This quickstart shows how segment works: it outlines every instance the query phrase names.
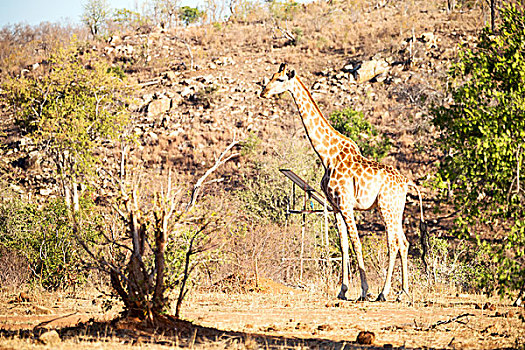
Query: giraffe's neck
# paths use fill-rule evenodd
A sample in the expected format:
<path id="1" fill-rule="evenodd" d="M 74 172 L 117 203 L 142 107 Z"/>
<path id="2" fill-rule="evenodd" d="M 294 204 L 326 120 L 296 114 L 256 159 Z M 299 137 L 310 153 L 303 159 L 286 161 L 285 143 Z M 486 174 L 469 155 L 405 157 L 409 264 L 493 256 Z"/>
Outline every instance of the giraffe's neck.
<path id="1" fill-rule="evenodd" d="M 290 91 L 298 108 L 300 115 L 308 137 L 314 149 L 320 158 L 325 168 L 329 167 L 333 164 L 338 153 L 343 149 L 350 152 L 359 154 L 360 152 L 356 143 L 338 132 L 334 129 L 323 115 L 310 93 L 303 83 L 295 76 L 294 82 Z"/>

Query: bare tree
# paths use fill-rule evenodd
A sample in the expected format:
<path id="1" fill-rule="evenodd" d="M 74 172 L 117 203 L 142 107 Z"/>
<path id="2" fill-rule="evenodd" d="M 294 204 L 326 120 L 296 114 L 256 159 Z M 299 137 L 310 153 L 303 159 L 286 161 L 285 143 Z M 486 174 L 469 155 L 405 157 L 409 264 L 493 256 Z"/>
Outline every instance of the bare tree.
<path id="1" fill-rule="evenodd" d="M 161 318 L 168 305 L 166 290 L 171 286 L 166 284 L 167 276 L 166 254 L 168 241 L 179 238 L 176 242 L 177 249 L 184 249 L 184 262 L 180 263 L 181 269 L 177 283 L 179 287 L 175 318 L 179 317 L 181 304 L 187 292 L 187 280 L 194 267 L 190 266 L 192 256 L 207 249 L 207 236 L 219 227 L 218 219 L 212 218 L 205 213 L 201 216 L 193 210 L 199 191 L 207 179 L 218 167 L 240 154 L 231 151 L 238 141 L 233 141 L 217 159 L 214 165 L 201 177 L 196 181 L 187 204 L 183 204 L 181 188 L 177 189 L 172 185 L 171 172 L 161 190 L 154 193 L 152 202 L 148 206 L 145 199 L 141 194 L 141 179 L 130 181 L 130 175 L 126 171 L 127 148 L 122 149 L 119 174 L 114 176 L 107 172 L 108 176 L 117 187 L 120 195 L 114 205 L 114 210 L 120 218 L 126 233 L 124 238 L 114 232 L 101 232 L 103 246 L 112 246 L 114 251 L 121 251 L 123 254 L 114 253 L 108 258 L 97 253 L 84 242 L 80 242 L 93 260 L 97 269 L 109 274 L 112 287 L 124 303 L 126 315 L 143 319 L 154 325 Z M 153 262 L 148 264 L 148 258 L 153 254 Z M 190 233 L 183 237 L 179 233 L 184 231 Z"/>
<path id="2" fill-rule="evenodd" d="M 224 12 L 228 6 L 227 4 L 227 0 L 204 0 L 204 4 L 205 10 L 211 23 L 217 22 L 222 20 L 224 16 Z"/>
<path id="3" fill-rule="evenodd" d="M 109 6 L 106 0 L 87 0 L 83 5 L 84 11 L 82 15 L 82 22 L 88 26 L 93 37 L 97 37 L 101 30 L 104 26 L 108 18 L 109 14 Z"/>
<path id="4" fill-rule="evenodd" d="M 180 0 L 154 0 L 154 6 L 155 20 L 158 21 L 162 28 L 171 28 L 176 22 L 178 18 L 179 4 Z"/>

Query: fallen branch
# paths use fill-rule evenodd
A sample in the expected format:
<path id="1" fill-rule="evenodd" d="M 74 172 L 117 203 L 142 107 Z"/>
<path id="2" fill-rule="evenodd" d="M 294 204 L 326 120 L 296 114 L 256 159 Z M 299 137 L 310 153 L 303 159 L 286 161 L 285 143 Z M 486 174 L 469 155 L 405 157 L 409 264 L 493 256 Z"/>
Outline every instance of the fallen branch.
<path id="1" fill-rule="evenodd" d="M 430 326 L 427 330 L 434 329 L 439 326 L 442 325 L 454 322 L 457 322 L 463 324 L 465 323 L 457 321 L 461 318 L 471 316 L 476 316 L 473 314 L 469 313 L 465 313 L 447 320 L 445 321 L 439 321 L 436 323 Z"/>

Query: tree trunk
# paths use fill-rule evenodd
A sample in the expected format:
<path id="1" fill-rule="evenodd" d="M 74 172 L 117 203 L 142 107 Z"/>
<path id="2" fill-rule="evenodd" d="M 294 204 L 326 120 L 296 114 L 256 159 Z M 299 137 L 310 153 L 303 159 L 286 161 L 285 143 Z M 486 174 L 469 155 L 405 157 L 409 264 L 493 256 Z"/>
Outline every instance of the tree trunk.
<path id="1" fill-rule="evenodd" d="M 78 185 L 75 180 L 73 180 L 71 181 L 72 191 L 72 195 L 73 211 L 76 213 L 78 213 L 80 209 L 79 198 Z"/>
<path id="2" fill-rule="evenodd" d="M 491 20 L 491 31 L 494 32 L 495 28 L 495 16 L 496 16 L 495 12 L 496 0 L 490 0 L 490 4 Z"/>
<path id="3" fill-rule="evenodd" d="M 157 223 L 155 231 L 155 242 L 156 246 L 155 255 L 155 263 L 156 275 L 155 288 L 153 298 L 153 308 L 154 312 L 158 313 L 162 312 L 166 305 L 166 299 L 164 296 L 165 286 L 164 282 L 165 272 L 165 251 L 169 217 L 166 216 L 166 213 L 162 213 L 162 218 L 157 218 Z M 161 225 L 159 226 L 159 219 Z"/>

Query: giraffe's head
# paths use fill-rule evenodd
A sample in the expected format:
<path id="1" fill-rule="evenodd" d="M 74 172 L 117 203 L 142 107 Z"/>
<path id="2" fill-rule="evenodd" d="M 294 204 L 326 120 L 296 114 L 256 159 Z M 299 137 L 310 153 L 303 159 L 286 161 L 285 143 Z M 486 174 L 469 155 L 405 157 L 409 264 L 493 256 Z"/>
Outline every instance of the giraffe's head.
<path id="1" fill-rule="evenodd" d="M 261 93 L 260 97 L 266 98 L 276 94 L 279 94 L 290 90 L 292 80 L 295 78 L 295 70 L 288 70 L 286 64 L 282 63 L 280 66 L 279 71 L 273 75 L 271 79 L 265 87 Z"/>

